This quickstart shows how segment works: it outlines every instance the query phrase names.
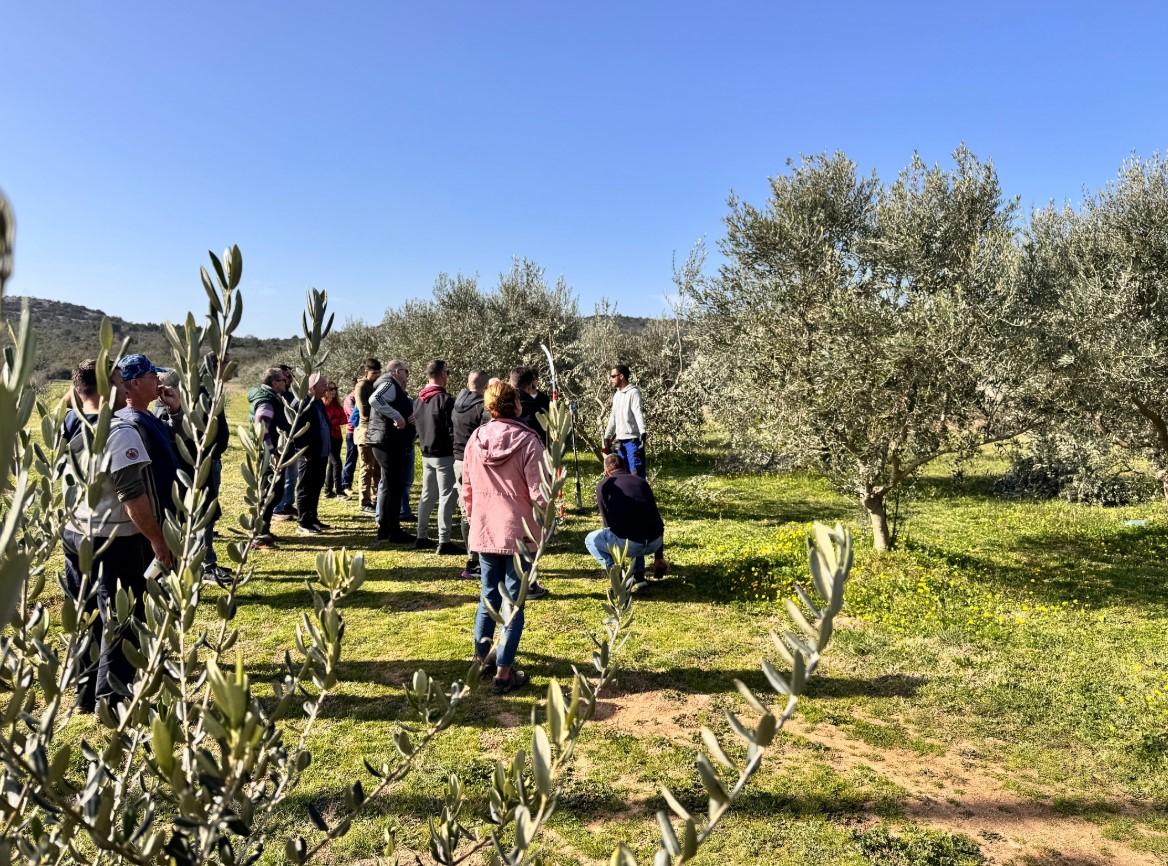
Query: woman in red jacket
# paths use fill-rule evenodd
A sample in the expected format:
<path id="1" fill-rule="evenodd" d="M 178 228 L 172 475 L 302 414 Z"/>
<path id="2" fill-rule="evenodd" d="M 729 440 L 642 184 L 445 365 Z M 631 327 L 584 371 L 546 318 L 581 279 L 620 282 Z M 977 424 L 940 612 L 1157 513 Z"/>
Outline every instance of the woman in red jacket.
<path id="1" fill-rule="evenodd" d="M 329 381 L 323 400 L 326 416 L 329 422 L 331 439 L 330 451 L 326 467 L 324 487 L 325 498 L 345 497 L 342 481 L 341 450 L 344 431 L 347 427 L 348 419 L 342 405 L 338 400 L 338 389 L 335 382 Z"/>

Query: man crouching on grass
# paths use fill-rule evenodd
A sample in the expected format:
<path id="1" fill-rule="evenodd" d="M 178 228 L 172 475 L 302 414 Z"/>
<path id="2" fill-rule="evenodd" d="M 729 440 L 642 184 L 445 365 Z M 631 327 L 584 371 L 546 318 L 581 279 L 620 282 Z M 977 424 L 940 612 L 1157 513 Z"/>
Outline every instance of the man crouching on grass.
<path id="1" fill-rule="evenodd" d="M 628 472 L 618 454 L 608 454 L 604 460 L 604 478 L 597 487 L 597 504 L 604 527 L 586 535 L 585 546 L 601 566 L 607 570 L 613 565 L 612 548 L 627 549 L 628 555 L 634 557 L 634 588 L 639 590 L 648 585 L 645 575 L 644 556 L 651 553 L 655 556 L 654 575 L 661 578 L 670 569 L 664 557 L 663 533 L 664 527 L 654 495 L 647 481 Z"/>

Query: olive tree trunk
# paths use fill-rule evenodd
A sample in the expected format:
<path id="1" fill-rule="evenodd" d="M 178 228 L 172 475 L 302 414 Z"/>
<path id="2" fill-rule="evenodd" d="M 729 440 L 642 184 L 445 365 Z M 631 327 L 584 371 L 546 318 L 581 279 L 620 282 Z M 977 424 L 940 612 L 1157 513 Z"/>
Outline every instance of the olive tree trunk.
<path id="1" fill-rule="evenodd" d="M 885 500 L 885 494 L 868 492 L 861 497 L 861 502 L 870 519 L 873 536 L 873 545 L 876 550 L 886 551 L 893 548 L 893 540 L 889 526 L 889 520 Z"/>

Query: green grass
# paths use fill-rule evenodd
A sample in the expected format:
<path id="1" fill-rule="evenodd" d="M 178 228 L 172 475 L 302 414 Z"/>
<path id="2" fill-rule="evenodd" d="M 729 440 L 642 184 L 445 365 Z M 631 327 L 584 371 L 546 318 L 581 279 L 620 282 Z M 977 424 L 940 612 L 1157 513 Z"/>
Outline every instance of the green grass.
<path id="1" fill-rule="evenodd" d="M 863 538 L 839 633 L 777 756 L 766 764 L 700 860 L 705 863 L 970 865 L 981 861 L 980 842 L 916 812 L 902 770 L 952 758 L 1001 786 L 992 796 L 1020 798 L 1061 817 L 1099 826 L 1110 841 L 1163 856 L 1168 845 L 1168 640 L 1164 627 L 1168 604 L 1168 524 L 1162 504 L 1115 509 L 995 500 L 987 491 L 1001 465 L 989 458 L 966 465 L 959 481 L 941 465 L 920 481 L 908 506 L 902 550 L 877 556 Z M 705 459 L 659 466 L 655 484 L 666 516 L 668 552 L 676 573 L 638 599 L 634 635 L 623 652 L 619 677 L 598 721 L 588 728 L 545 842 L 549 863 L 600 862 L 624 839 L 642 861 L 651 862 L 662 783 L 698 809 L 705 805 L 692 763 L 702 723 L 726 734 L 722 710 L 741 707 L 733 678 L 766 689 L 758 667 L 793 581 L 804 579 L 805 534 L 812 520 L 841 521 L 859 531 L 856 506 L 816 476 L 718 477 Z M 315 760 L 284 814 L 288 832 L 305 823 L 302 805 L 311 801 L 327 814 L 347 784 L 364 775 L 362 760 L 393 756 L 391 737 L 403 708 L 402 685 L 417 667 L 446 682 L 466 671 L 478 586 L 458 579 L 461 559 L 391 549 L 367 552 L 367 583 L 344 607 L 348 624 L 341 680 L 310 740 Z M 493 761 L 528 742 L 530 714 L 550 676 L 564 678 L 589 656 L 588 631 L 600 622 L 602 585 L 581 540 L 595 520 L 570 515 L 543 572 L 553 597 L 530 604 L 518 663 L 534 677 L 534 689 L 499 700 L 481 689 L 415 772 L 330 849 L 325 862 L 346 863 L 375 856 L 383 827 L 393 826 L 405 845 L 425 851 L 425 817 L 436 810 L 446 776 L 458 771 L 481 807 Z M 244 589 L 239 608 L 240 643 L 254 682 L 273 677 L 309 597 L 303 582 L 316 552 L 327 546 L 367 547 L 375 527 L 353 501 L 322 500 L 322 518 L 335 527 L 322 538 L 297 538 L 284 523 L 280 551 L 257 554 L 258 577 Z M 224 509 L 231 515 L 242 507 L 237 470 L 225 470 Z M 955 782 L 945 794 L 978 810 L 981 801 Z M 844 739 L 859 751 L 848 761 L 824 738 Z M 238 422 L 247 404 L 237 395 L 230 407 Z M 599 470 L 589 462 L 585 499 Z M 1123 526 L 1133 516 L 1150 520 L 1145 528 Z M 280 862 L 275 843 L 264 862 Z"/>

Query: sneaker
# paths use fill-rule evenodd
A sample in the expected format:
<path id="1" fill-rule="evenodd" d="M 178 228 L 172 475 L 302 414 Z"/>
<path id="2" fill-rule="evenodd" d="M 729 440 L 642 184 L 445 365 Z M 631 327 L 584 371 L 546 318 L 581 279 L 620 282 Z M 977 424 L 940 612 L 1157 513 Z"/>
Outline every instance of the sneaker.
<path id="1" fill-rule="evenodd" d="M 512 668 L 508 679 L 503 680 L 499 679 L 495 679 L 493 685 L 493 693 L 498 696 L 513 692 L 523 688 L 528 684 L 529 678 L 524 671 Z"/>
<path id="2" fill-rule="evenodd" d="M 544 598 L 550 595 L 550 591 L 537 582 L 529 585 L 527 599 L 532 600 Z"/>
<path id="3" fill-rule="evenodd" d="M 660 578 L 670 573 L 671 569 L 671 564 L 666 560 L 661 559 L 655 560 L 653 568 L 654 577 Z"/>
<path id="4" fill-rule="evenodd" d="M 336 498 L 337 494 L 332 492 L 327 492 L 323 494 L 323 498 L 329 499 Z"/>
<path id="5" fill-rule="evenodd" d="M 314 526 L 300 524 L 297 529 L 297 535 L 312 536 L 319 535 L 321 531 Z"/>
<path id="6" fill-rule="evenodd" d="M 481 573 L 467 569 L 464 569 L 460 575 L 461 579 L 477 581 L 481 581 Z"/>
<path id="7" fill-rule="evenodd" d="M 230 586 L 234 573 L 215 564 L 204 566 L 202 574 L 203 580 L 207 582 L 213 582 L 222 588 L 226 588 Z"/>
<path id="8" fill-rule="evenodd" d="M 460 545 L 450 541 L 438 543 L 436 553 L 440 555 L 453 555 L 462 556 L 466 554 L 466 549 Z"/>
<path id="9" fill-rule="evenodd" d="M 650 582 L 646 579 L 644 575 L 639 575 L 634 577 L 633 581 L 630 588 L 634 592 L 639 592 L 644 590 L 650 586 Z"/>
<path id="10" fill-rule="evenodd" d="M 397 545 L 401 544 L 414 545 L 416 541 L 415 537 L 406 532 L 391 533 L 388 535 L 383 536 L 379 535 L 376 540 L 380 543 Z"/>
<path id="11" fill-rule="evenodd" d="M 414 539 L 414 545 L 415 549 L 424 550 L 432 549 L 433 543 L 429 538 L 419 538 Z"/>
<path id="12" fill-rule="evenodd" d="M 372 514 L 376 515 L 376 508 L 371 505 L 362 505 L 360 510 L 364 513 Z"/>
<path id="13" fill-rule="evenodd" d="M 277 548 L 275 537 L 270 534 L 265 534 L 256 537 L 251 543 L 252 549 L 259 550 L 271 550 Z"/>
<path id="14" fill-rule="evenodd" d="M 324 523 L 318 519 L 311 522 L 312 526 L 319 531 L 324 531 L 330 529 L 331 525 Z"/>
<path id="15" fill-rule="evenodd" d="M 418 518 L 414 514 L 406 512 L 399 515 L 399 519 L 404 522 L 416 522 Z"/>
<path id="16" fill-rule="evenodd" d="M 297 516 L 295 511 L 277 511 L 273 513 L 272 518 L 277 521 L 289 521 L 295 519 Z"/>

